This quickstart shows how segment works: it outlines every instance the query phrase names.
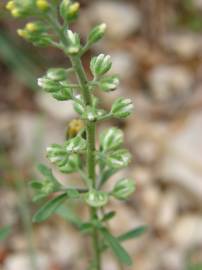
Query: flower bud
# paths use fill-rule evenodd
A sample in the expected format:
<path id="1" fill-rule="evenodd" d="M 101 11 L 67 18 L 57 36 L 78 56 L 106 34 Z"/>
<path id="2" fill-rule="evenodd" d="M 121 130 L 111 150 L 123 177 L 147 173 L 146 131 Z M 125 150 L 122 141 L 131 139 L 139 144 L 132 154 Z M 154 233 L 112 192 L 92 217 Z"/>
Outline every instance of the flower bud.
<path id="1" fill-rule="evenodd" d="M 37 8 L 41 11 L 44 12 L 48 10 L 49 8 L 49 4 L 47 0 L 37 0 L 36 3 Z"/>
<path id="2" fill-rule="evenodd" d="M 47 156 L 50 161 L 51 162 L 57 164 L 59 166 L 60 166 L 64 165 L 67 161 L 67 152 L 66 152 L 64 147 L 58 144 L 52 144 L 51 146 L 47 147 Z"/>
<path id="3" fill-rule="evenodd" d="M 116 198 L 120 200 L 123 200 L 128 198 L 135 190 L 135 182 L 133 180 L 125 178 L 126 179 L 122 179 L 117 182 L 112 192 L 112 195 Z"/>
<path id="4" fill-rule="evenodd" d="M 119 149 L 110 154 L 106 158 L 106 163 L 111 167 L 116 169 L 120 169 L 128 166 L 129 163 L 131 159 L 131 154 L 125 149 Z"/>
<path id="5" fill-rule="evenodd" d="M 67 138 L 72 138 L 76 136 L 84 127 L 84 122 L 80 119 L 74 119 L 69 123 L 67 131 Z"/>
<path id="6" fill-rule="evenodd" d="M 10 11 L 12 11 L 16 6 L 14 1 L 9 1 L 6 5 L 6 9 Z"/>
<path id="7" fill-rule="evenodd" d="M 47 73 L 47 78 L 51 80 L 58 81 L 65 81 L 67 78 L 67 73 L 65 69 L 61 68 L 52 68 L 48 70 Z"/>
<path id="8" fill-rule="evenodd" d="M 83 114 L 82 113 L 82 118 L 85 119 L 87 119 L 89 121 L 95 121 L 97 118 L 97 113 L 96 109 L 90 106 L 87 106 Z"/>
<path id="9" fill-rule="evenodd" d="M 112 115 L 117 118 L 125 118 L 130 115 L 133 109 L 133 105 L 131 99 L 125 99 L 121 97 L 119 98 L 113 103 L 111 111 Z"/>
<path id="10" fill-rule="evenodd" d="M 120 81 L 119 80 L 118 76 L 114 75 L 115 76 L 110 76 L 101 78 L 99 82 L 100 89 L 105 92 L 111 91 L 115 90 L 118 86 Z"/>
<path id="11" fill-rule="evenodd" d="M 108 194 L 105 192 L 94 190 L 90 190 L 89 192 L 85 194 L 85 197 L 84 197 L 86 201 L 90 206 L 94 207 L 98 208 L 96 207 L 101 207 L 107 204 L 108 200 Z"/>
<path id="12" fill-rule="evenodd" d="M 112 65 L 111 59 L 112 58 L 108 55 L 101 54 L 96 57 L 94 57 L 91 59 L 90 66 L 91 71 L 94 76 L 99 76 L 104 74 L 110 69 Z"/>
<path id="13" fill-rule="evenodd" d="M 81 115 L 85 112 L 85 105 L 81 96 L 82 95 L 77 95 L 74 100 L 74 104 L 73 105 L 76 112 Z"/>
<path id="14" fill-rule="evenodd" d="M 54 182 L 52 182 L 49 180 L 44 180 L 42 183 L 42 187 L 40 191 L 41 193 L 48 194 L 54 191 L 56 186 Z"/>
<path id="15" fill-rule="evenodd" d="M 78 16 L 80 5 L 78 2 L 71 3 L 71 1 L 69 0 L 64 0 L 61 2 L 60 9 L 60 14 L 63 18 L 65 21 L 70 22 L 74 21 Z"/>
<path id="16" fill-rule="evenodd" d="M 106 30 L 106 25 L 107 24 L 103 23 L 99 25 L 94 27 L 90 32 L 88 38 L 88 44 L 90 45 L 98 41 L 103 37 Z"/>
<path id="17" fill-rule="evenodd" d="M 101 146 L 104 151 L 116 149 L 123 143 L 123 132 L 119 129 L 114 127 L 109 129 L 108 130 L 101 133 L 100 138 Z"/>
<path id="18" fill-rule="evenodd" d="M 20 9 L 16 8 L 15 8 L 11 10 L 11 15 L 16 18 L 20 17 L 22 15 L 20 11 Z"/>
<path id="19" fill-rule="evenodd" d="M 86 140 L 85 140 L 81 137 L 79 136 L 77 136 L 69 140 L 65 143 L 65 148 L 68 153 L 74 152 L 77 153 L 81 152 L 85 150 L 86 150 L 86 146 L 87 146 Z"/>
<path id="20" fill-rule="evenodd" d="M 66 51 L 68 54 L 72 54 L 73 55 L 78 53 L 80 49 L 80 39 L 78 34 L 77 33 L 73 33 L 71 30 L 67 30 L 66 33 L 66 37 L 68 42 L 68 46 L 66 50 Z"/>
<path id="21" fill-rule="evenodd" d="M 63 173 L 72 173 L 77 171 L 80 166 L 80 160 L 78 155 L 74 154 L 73 154 L 69 156 L 67 161 L 65 165 L 59 166 L 59 170 Z"/>

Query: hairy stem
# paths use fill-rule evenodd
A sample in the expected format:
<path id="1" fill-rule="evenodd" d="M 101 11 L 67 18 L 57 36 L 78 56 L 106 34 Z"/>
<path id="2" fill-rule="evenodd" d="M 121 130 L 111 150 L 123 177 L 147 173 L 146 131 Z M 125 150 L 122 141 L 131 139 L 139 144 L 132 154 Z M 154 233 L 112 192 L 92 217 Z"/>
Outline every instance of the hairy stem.
<path id="1" fill-rule="evenodd" d="M 92 187 L 92 188 L 96 188 L 95 159 L 95 123 L 87 120 L 86 122 L 87 140 L 87 164 L 88 176 L 91 181 Z M 79 82 L 82 90 L 82 94 L 86 105 L 90 105 L 92 104 L 92 100 L 88 85 L 88 81 L 80 59 L 76 57 L 71 57 L 71 61 L 76 73 Z M 95 227 L 92 234 L 93 242 L 93 246 L 94 256 L 95 266 L 96 270 L 101 270 L 101 261 L 99 247 L 99 235 L 98 231 Z M 97 212 L 96 208 L 91 208 L 91 219 L 97 219 Z"/>

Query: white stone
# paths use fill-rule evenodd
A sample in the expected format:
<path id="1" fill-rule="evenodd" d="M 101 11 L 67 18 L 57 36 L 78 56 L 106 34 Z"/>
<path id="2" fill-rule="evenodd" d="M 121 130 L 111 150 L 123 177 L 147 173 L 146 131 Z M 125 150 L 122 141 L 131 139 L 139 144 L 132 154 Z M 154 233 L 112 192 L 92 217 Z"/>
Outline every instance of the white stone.
<path id="1" fill-rule="evenodd" d="M 166 229 L 170 229 L 174 222 L 177 215 L 178 205 L 177 197 L 177 193 L 176 193 L 172 191 L 165 193 L 162 197 L 160 205 L 157 213 L 156 224 L 159 228 Z"/>
<path id="2" fill-rule="evenodd" d="M 166 35 L 163 39 L 163 43 L 166 49 L 176 54 L 180 57 L 188 59 L 193 58 L 193 57 L 198 55 L 201 52 L 202 40 L 201 36 L 191 33 L 169 33 L 171 34 L 166 34 Z"/>
<path id="3" fill-rule="evenodd" d="M 191 90 L 193 83 L 193 78 L 191 73 L 185 68 L 181 66 L 161 65 L 160 65 L 151 70 L 150 74 L 149 75 L 148 80 L 151 91 L 152 96 L 158 101 L 167 101 L 171 100 L 175 98 L 183 97 L 187 95 L 191 92 Z"/>
<path id="4" fill-rule="evenodd" d="M 37 94 L 36 99 L 37 102 L 40 108 L 44 111 L 50 116 L 58 120 L 65 121 L 67 121 L 77 116 L 77 115 L 74 110 L 72 103 L 72 101 L 59 101 L 55 99 L 50 95 L 47 93 L 41 92 Z"/>
<path id="5" fill-rule="evenodd" d="M 26 254 L 22 253 L 17 253 L 19 254 L 9 255 L 7 258 L 5 262 L 4 270 L 18 270 L 16 269 L 22 270 L 26 270 L 31 269 L 30 260 L 30 259 Z M 40 270 L 49 270 L 50 265 L 49 264 L 50 260 L 47 255 L 39 254 L 37 256 L 37 269 Z"/>
<path id="6" fill-rule="evenodd" d="M 136 64 L 135 60 L 131 54 L 125 51 L 119 50 L 118 50 L 110 53 L 112 62 L 112 67 L 109 73 L 110 74 L 115 74 L 119 75 L 122 80 L 126 80 L 130 78 L 134 73 L 136 70 Z"/>
<path id="7" fill-rule="evenodd" d="M 171 238 L 173 241 L 180 249 L 185 250 L 192 248 L 198 245 L 202 245 L 202 229 L 201 231 L 202 225 L 202 218 L 199 214 L 198 216 L 193 214 L 188 214 L 186 215 L 181 217 L 172 228 L 171 233 Z"/>
<path id="8" fill-rule="evenodd" d="M 201 138 L 202 130 L 202 112 L 200 111 L 191 115 L 184 124 L 179 130 L 170 130 L 170 136 L 167 137 L 167 144 L 165 148 L 165 152 L 164 157 L 162 160 L 162 164 L 159 165 L 160 171 L 160 179 L 165 182 L 170 184 L 172 183 L 178 185 L 186 191 L 196 199 L 202 202 L 202 142 Z"/>
<path id="9" fill-rule="evenodd" d="M 107 25 L 107 32 L 108 36 L 114 39 L 123 39 L 140 29 L 141 21 L 141 16 L 139 11 L 134 6 L 124 2 L 124 3 L 116 1 L 110 1 L 103 0 L 105 1 L 96 1 L 90 6 L 89 11 L 89 17 L 93 22 L 93 23 L 97 22 L 100 23 L 105 22 Z"/>

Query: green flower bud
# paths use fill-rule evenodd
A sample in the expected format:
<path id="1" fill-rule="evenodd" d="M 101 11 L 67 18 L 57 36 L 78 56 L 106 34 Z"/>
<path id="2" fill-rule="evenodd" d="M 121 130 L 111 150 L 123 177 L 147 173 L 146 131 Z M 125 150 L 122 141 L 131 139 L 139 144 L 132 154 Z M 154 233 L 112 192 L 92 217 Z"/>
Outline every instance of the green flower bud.
<path id="1" fill-rule="evenodd" d="M 86 150 L 86 146 L 87 146 L 86 140 L 79 136 L 77 136 L 69 140 L 65 143 L 65 151 L 66 149 L 67 153 L 69 153 L 73 152 L 78 153 L 83 151 Z"/>
<path id="2" fill-rule="evenodd" d="M 97 56 L 92 58 L 90 64 L 90 68 L 92 73 L 95 77 L 98 76 L 105 74 L 111 67 L 112 66 L 111 57 L 108 55 L 101 54 Z"/>
<path id="3" fill-rule="evenodd" d="M 119 76 L 113 75 L 115 76 L 111 76 L 105 77 L 100 79 L 99 84 L 101 90 L 105 92 L 107 92 L 115 90 L 118 86 L 120 82 L 119 78 L 117 77 Z"/>
<path id="4" fill-rule="evenodd" d="M 82 95 L 77 95 L 77 97 L 76 95 L 74 99 L 74 103 L 73 105 L 76 112 L 81 115 L 85 112 L 85 105 L 81 96 Z"/>
<path id="5" fill-rule="evenodd" d="M 65 81 L 67 78 L 67 71 L 65 69 L 61 68 L 52 68 L 48 70 L 47 73 L 47 78 L 54 81 Z"/>
<path id="6" fill-rule="evenodd" d="M 77 54 L 80 50 L 80 39 L 78 34 L 77 33 L 73 33 L 71 30 L 67 30 L 66 33 L 66 37 L 68 42 L 68 46 L 66 50 L 66 52 L 69 54 L 73 54 L 71 55 Z"/>
<path id="7" fill-rule="evenodd" d="M 67 161 L 65 165 L 61 166 L 59 166 L 59 170 L 63 173 L 72 173 L 77 171 L 80 166 L 80 160 L 78 155 L 74 154 L 73 154 L 69 156 Z"/>
<path id="8" fill-rule="evenodd" d="M 60 5 L 60 14 L 63 18 L 65 21 L 70 22 L 74 21 L 78 16 L 80 5 L 78 2 L 73 3 L 72 4 L 70 0 L 63 0 Z"/>
<path id="9" fill-rule="evenodd" d="M 36 3 L 37 8 L 41 11 L 43 12 L 47 12 L 45 11 L 49 10 L 50 7 L 48 1 L 46 0 L 37 0 Z"/>
<path id="10" fill-rule="evenodd" d="M 25 17 L 29 16 L 34 8 L 34 2 L 31 0 L 20 0 L 22 1 L 16 0 L 12 0 L 7 3 L 6 8 L 10 11 L 12 16 L 15 17 Z"/>
<path id="11" fill-rule="evenodd" d="M 90 106 L 87 106 L 85 112 L 82 114 L 82 118 L 85 119 L 89 120 L 90 121 L 95 121 L 97 118 L 97 110 L 94 108 Z"/>
<path id="12" fill-rule="evenodd" d="M 109 196 L 108 198 L 108 193 L 100 191 L 94 190 L 92 190 L 85 194 L 85 197 L 84 197 L 88 205 L 92 206 L 93 207 L 101 207 L 107 204 L 108 200 Z"/>
<path id="13" fill-rule="evenodd" d="M 67 152 L 65 150 L 64 146 L 62 146 L 58 144 L 52 144 L 51 146 L 47 147 L 47 156 L 50 161 L 51 162 L 57 164 L 59 166 L 63 166 L 67 161 Z"/>
<path id="14" fill-rule="evenodd" d="M 133 180 L 125 178 L 126 179 L 122 179 L 117 182 L 112 192 L 112 195 L 116 198 L 120 200 L 123 200 L 128 198 L 135 190 L 135 182 Z"/>
<path id="15" fill-rule="evenodd" d="M 113 103 L 111 111 L 112 115 L 117 118 L 125 118 L 130 115 L 133 109 L 133 105 L 131 99 L 125 99 L 121 97 L 119 98 Z"/>
<path id="16" fill-rule="evenodd" d="M 120 169 L 124 167 L 127 167 L 131 159 L 131 154 L 125 149 L 119 149 L 110 154 L 106 159 L 106 163 L 111 167 L 116 169 Z"/>
<path id="17" fill-rule="evenodd" d="M 101 24 L 96 26 L 90 31 L 88 38 L 88 44 L 90 45 L 98 41 L 104 36 L 106 29 L 106 24 L 104 23 Z"/>
<path id="18" fill-rule="evenodd" d="M 109 129 L 108 130 L 101 133 L 100 138 L 101 146 L 104 151 L 106 151 L 116 149 L 123 143 L 123 132 L 119 129 L 114 127 Z"/>

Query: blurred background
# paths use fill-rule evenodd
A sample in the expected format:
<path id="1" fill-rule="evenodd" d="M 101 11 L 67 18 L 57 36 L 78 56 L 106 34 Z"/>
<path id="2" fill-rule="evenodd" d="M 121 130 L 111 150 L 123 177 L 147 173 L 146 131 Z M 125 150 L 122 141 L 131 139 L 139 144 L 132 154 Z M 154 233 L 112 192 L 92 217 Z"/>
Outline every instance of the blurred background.
<path id="1" fill-rule="evenodd" d="M 142 270 L 202 270 L 202 0 L 109 0 L 93 1 L 81 0 L 81 15 L 78 22 L 73 27 L 84 39 L 92 26 L 97 23 L 106 22 L 108 26 L 106 38 L 94 47 L 83 59 L 88 72 L 89 56 L 102 52 L 111 54 L 113 62 L 112 72 L 121 75 L 121 85 L 117 91 L 106 95 L 101 95 L 103 106 L 109 109 L 113 100 L 121 95 L 133 99 L 135 106 L 135 114 L 125 121 L 112 121 L 104 124 L 119 126 L 125 131 L 126 145 L 133 153 L 133 161 L 129 169 L 121 172 L 115 179 L 127 174 L 134 178 L 137 184 L 137 192 L 125 203 L 112 201 L 109 208 L 118 210 L 118 214 L 110 225 L 114 235 L 143 224 L 148 224 L 149 230 L 137 240 L 128 242 L 124 245 L 134 260 L 134 266 L 128 269 Z M 36 78 L 43 75 L 48 67 L 68 66 L 69 64 L 61 52 L 54 49 L 38 49 L 17 37 L 16 29 L 24 25 L 22 21 L 14 20 L 4 9 L 5 2 L 1 0 L 0 7 L 0 217 L 0 227 L 10 224 L 12 228 L 8 237 L 0 243 L 0 270 L 84 270 L 91 250 L 86 246 L 87 238 L 81 238 L 73 226 L 75 218 L 71 209 L 78 209 L 76 204 L 68 204 L 65 218 L 71 221 L 72 225 L 56 215 L 45 223 L 39 225 L 31 224 L 31 216 L 39 205 L 32 203 L 28 180 L 37 178 L 36 165 L 41 162 L 50 165 L 45 158 L 45 149 L 49 144 L 63 142 L 68 124 L 76 116 L 69 102 L 58 102 L 38 88 Z M 119 267 L 109 252 L 103 260 L 104 270 L 126 269 Z M 70 178 L 62 176 L 53 167 L 55 175 L 68 183 Z M 80 214 L 85 215 L 86 210 L 79 207 Z"/>

